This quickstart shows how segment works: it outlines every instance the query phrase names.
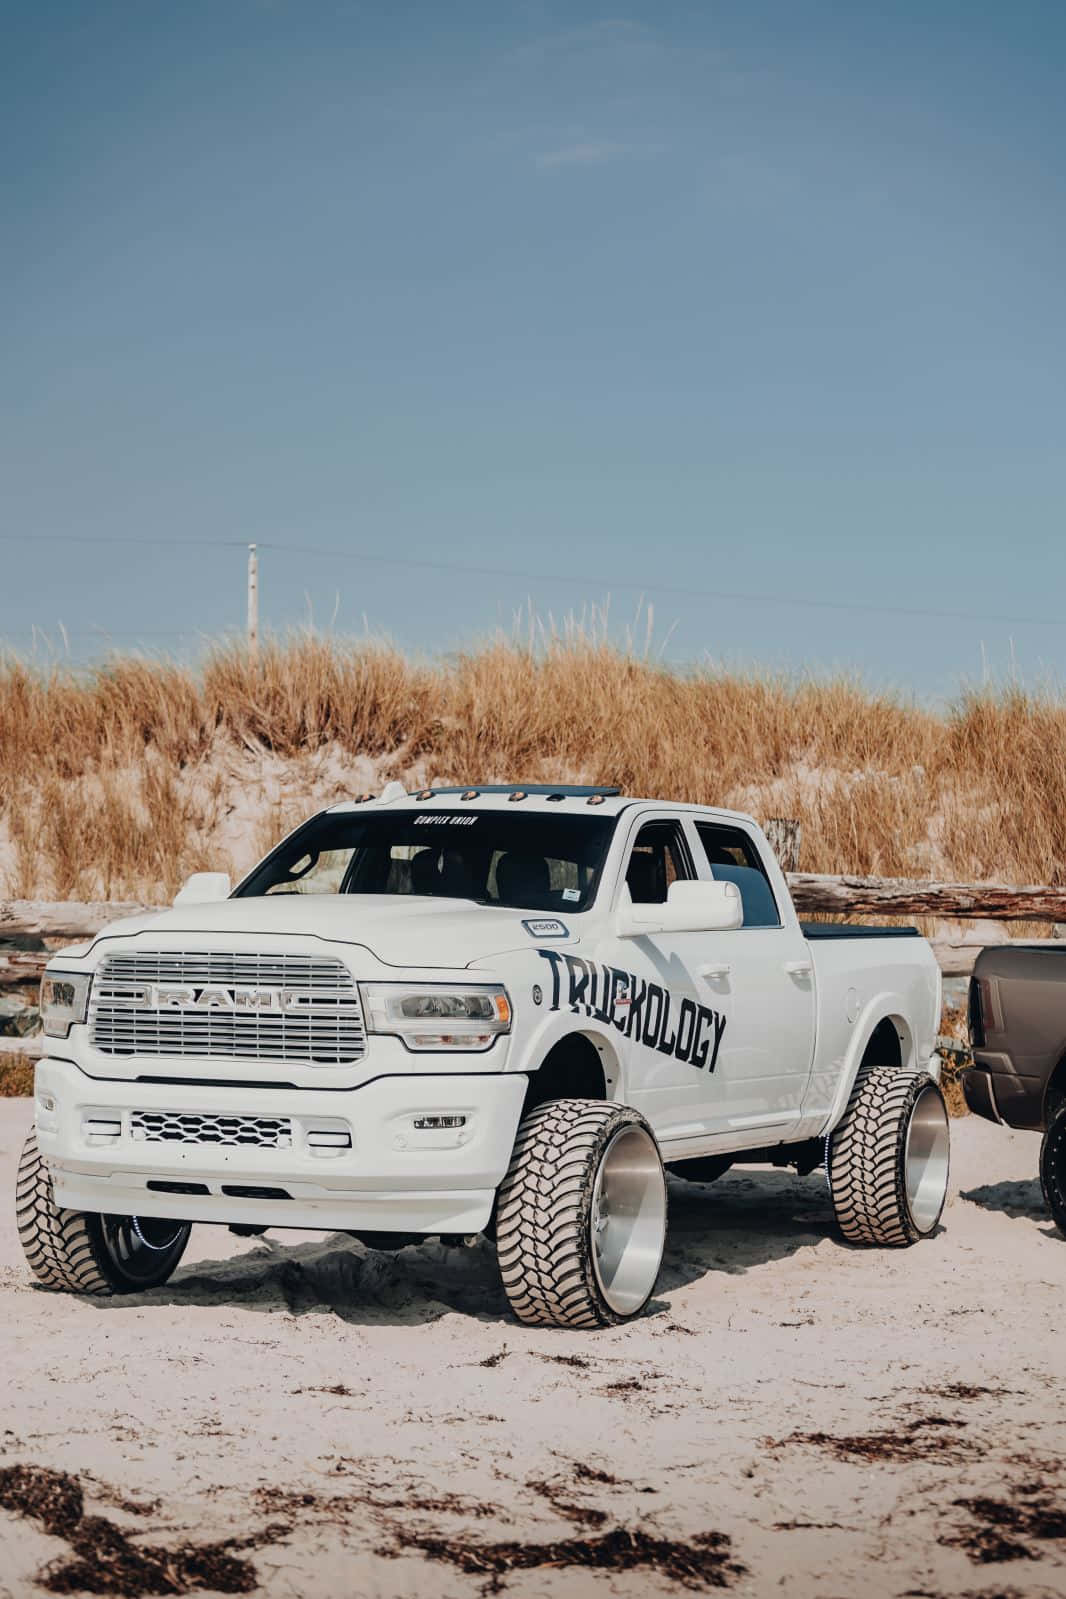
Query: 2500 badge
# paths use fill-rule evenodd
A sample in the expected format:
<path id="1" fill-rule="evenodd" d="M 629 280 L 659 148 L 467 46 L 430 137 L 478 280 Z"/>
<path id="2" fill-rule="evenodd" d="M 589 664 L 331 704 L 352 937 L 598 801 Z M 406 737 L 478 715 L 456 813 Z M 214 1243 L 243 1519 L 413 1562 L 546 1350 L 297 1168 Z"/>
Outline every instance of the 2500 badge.
<path id="1" fill-rule="evenodd" d="M 727 1022 L 727 1017 L 687 996 L 680 998 L 659 984 L 614 967 L 551 949 L 540 949 L 536 952 L 550 963 L 552 972 L 551 1010 L 566 1008 L 615 1027 L 624 1037 L 698 1068 L 714 1072 Z"/>

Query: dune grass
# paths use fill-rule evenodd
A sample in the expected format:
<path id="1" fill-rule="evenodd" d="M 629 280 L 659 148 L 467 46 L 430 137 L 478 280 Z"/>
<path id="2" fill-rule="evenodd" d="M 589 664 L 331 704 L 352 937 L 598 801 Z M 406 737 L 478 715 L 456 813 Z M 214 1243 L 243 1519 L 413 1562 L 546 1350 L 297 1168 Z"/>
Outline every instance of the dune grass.
<path id="1" fill-rule="evenodd" d="M 802 825 L 805 870 L 1049 882 L 1061 880 L 1066 858 L 1066 701 L 1017 689 L 963 693 L 943 715 L 843 679 L 820 681 L 695 669 L 683 673 L 574 629 L 533 647 L 506 639 L 433 663 L 414 662 L 389 646 L 301 637 L 266 647 L 255 665 L 241 648 L 222 647 L 197 671 L 162 662 L 118 658 L 90 671 L 36 670 L 14 659 L 0 665 L 0 896 L 165 898 L 190 870 L 227 863 L 241 784 L 241 764 L 265 757 L 296 770 L 327 750 L 344 777 L 345 763 L 370 760 L 378 780 L 471 782 L 561 780 L 617 783 L 623 790 L 800 818 Z M 278 794 L 265 791 L 244 851 L 246 864 L 292 818 Z M 313 778 L 307 786 L 308 811 L 318 797 Z"/>

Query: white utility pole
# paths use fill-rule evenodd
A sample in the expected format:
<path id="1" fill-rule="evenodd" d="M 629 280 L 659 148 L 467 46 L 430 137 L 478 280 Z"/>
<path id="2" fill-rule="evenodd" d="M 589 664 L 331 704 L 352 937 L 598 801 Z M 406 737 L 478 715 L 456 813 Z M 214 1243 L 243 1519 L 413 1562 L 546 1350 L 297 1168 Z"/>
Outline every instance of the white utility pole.
<path id="1" fill-rule="evenodd" d="M 258 565 L 257 544 L 251 543 L 248 547 L 247 612 L 247 641 L 250 658 L 255 662 L 258 654 L 258 623 L 259 619 L 258 596 Z"/>

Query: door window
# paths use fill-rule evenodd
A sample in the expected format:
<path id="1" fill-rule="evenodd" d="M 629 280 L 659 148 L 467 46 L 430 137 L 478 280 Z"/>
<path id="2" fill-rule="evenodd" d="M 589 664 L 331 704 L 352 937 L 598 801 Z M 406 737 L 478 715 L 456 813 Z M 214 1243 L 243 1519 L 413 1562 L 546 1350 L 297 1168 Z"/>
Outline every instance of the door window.
<path id="1" fill-rule="evenodd" d="M 779 927 L 781 923 L 780 913 L 763 863 L 753 841 L 742 829 L 719 824 L 696 821 L 696 828 L 714 878 L 735 883 L 740 892 L 744 915 L 743 927 Z"/>
<path id="2" fill-rule="evenodd" d="M 639 831 L 631 855 L 625 878 L 633 904 L 665 904 L 670 884 L 675 881 L 692 879 L 695 875 L 680 824 L 665 820 L 646 823 Z"/>

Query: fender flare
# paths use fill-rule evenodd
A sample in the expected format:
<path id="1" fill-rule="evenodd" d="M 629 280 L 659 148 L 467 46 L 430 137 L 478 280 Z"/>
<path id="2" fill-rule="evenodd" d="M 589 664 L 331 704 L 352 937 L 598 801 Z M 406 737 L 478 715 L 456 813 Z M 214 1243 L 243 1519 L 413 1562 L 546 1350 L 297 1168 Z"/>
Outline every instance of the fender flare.
<path id="1" fill-rule="evenodd" d="M 887 990 L 874 995 L 865 1005 L 855 1023 L 851 1040 L 845 1053 L 831 1110 L 823 1129 L 823 1135 L 830 1133 L 843 1115 L 851 1096 L 858 1073 L 877 1028 L 886 1020 L 892 1024 L 900 1040 L 901 1069 L 916 1069 L 919 1065 L 915 1038 L 906 1017 L 906 1000 L 902 994 Z"/>
<path id="2" fill-rule="evenodd" d="M 610 1100 L 626 1102 L 624 1075 L 621 1056 L 608 1032 L 594 1023 L 582 1025 L 583 1019 L 565 1010 L 544 1015 L 523 1041 L 521 1049 L 510 1056 L 506 1069 L 531 1075 L 537 1072 L 553 1048 L 568 1037 L 580 1036 L 592 1044 L 600 1056 Z"/>

